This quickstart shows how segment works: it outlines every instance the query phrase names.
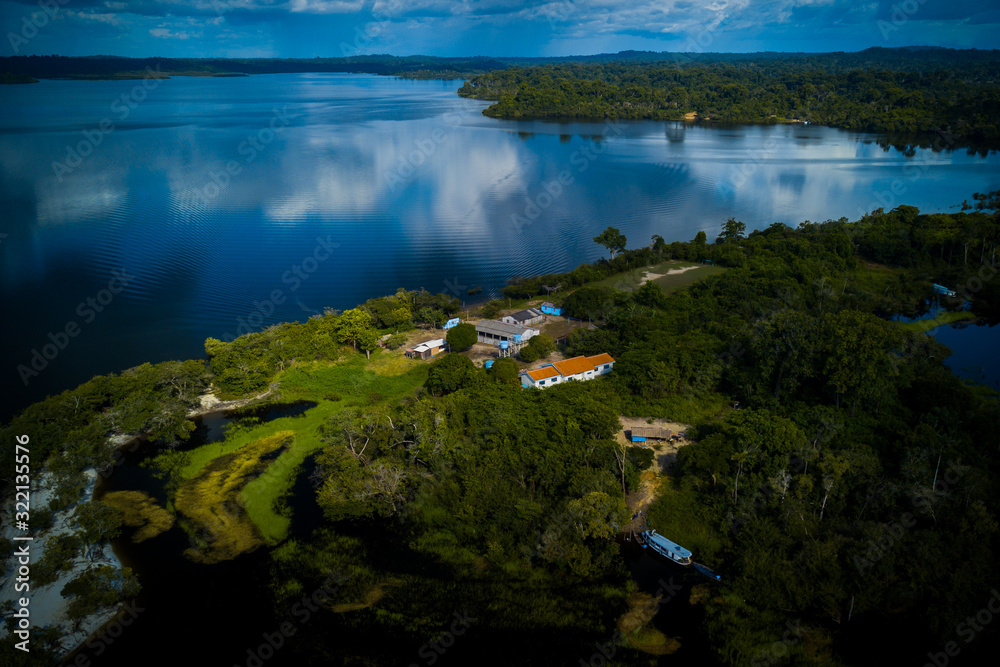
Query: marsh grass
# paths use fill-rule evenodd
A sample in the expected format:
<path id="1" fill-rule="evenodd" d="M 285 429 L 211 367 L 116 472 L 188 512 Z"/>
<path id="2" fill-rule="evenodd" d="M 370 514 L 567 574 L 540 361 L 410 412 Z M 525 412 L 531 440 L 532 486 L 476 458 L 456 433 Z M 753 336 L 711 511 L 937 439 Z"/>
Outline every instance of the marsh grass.
<path id="1" fill-rule="evenodd" d="M 263 544 L 264 540 L 245 510 L 241 492 L 248 482 L 258 477 L 285 450 L 290 447 L 296 437 L 294 431 L 281 431 L 268 437 L 261 438 L 238 450 L 213 459 L 203 470 L 180 486 L 175 497 L 176 510 L 186 519 L 190 533 L 198 540 L 198 545 L 185 551 L 186 556 L 198 562 L 213 563 L 231 559 Z"/>
<path id="2" fill-rule="evenodd" d="M 158 504 L 155 499 L 142 491 L 129 490 L 110 492 L 104 495 L 102 501 L 122 511 L 124 525 L 138 529 L 131 535 L 131 540 L 136 543 L 152 538 L 170 529 L 175 524 L 175 518 L 173 514 Z"/>
<path id="3" fill-rule="evenodd" d="M 265 463 L 242 483 L 231 500 L 237 501 L 258 539 L 273 545 L 287 537 L 291 524 L 291 515 L 282 502 L 290 491 L 300 467 L 311 454 L 324 446 L 320 436 L 320 427 L 331 417 L 346 407 L 393 401 L 413 392 L 427 379 L 427 362 L 406 359 L 401 353 L 379 351 L 373 354 L 370 361 L 359 355 L 335 362 L 315 362 L 297 365 L 279 376 L 283 401 L 310 400 L 318 405 L 298 416 L 284 417 L 261 423 L 248 420 L 232 428 L 224 441 L 205 445 L 189 452 L 190 460 L 181 473 L 184 479 L 191 480 L 202 475 L 222 460 L 234 463 L 256 451 L 261 440 L 275 437 L 283 432 L 294 433 L 294 438 L 270 461 Z M 204 527 L 180 509 L 180 491 L 174 505 L 188 518 L 185 525 L 197 535 L 205 532 Z M 234 530 L 246 531 L 247 527 L 236 521 Z M 213 506 L 218 500 L 208 499 L 205 506 Z M 226 525 L 222 519 L 211 524 Z"/>

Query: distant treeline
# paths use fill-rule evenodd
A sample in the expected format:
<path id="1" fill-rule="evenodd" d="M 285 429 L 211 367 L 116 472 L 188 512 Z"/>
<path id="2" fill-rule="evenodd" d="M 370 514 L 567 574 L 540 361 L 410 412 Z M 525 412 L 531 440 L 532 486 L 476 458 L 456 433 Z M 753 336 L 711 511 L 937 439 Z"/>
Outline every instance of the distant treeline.
<path id="1" fill-rule="evenodd" d="M 949 144 L 1000 147 L 1000 54 L 995 51 L 919 51 L 872 49 L 854 54 L 769 54 L 684 56 L 676 53 L 673 62 L 632 60 L 594 63 L 563 63 L 488 72 L 472 78 L 459 91 L 460 95 L 497 102 L 483 114 L 504 119 L 602 119 L 606 118 L 680 120 L 692 111 L 701 119 L 735 123 L 779 123 L 793 119 L 852 130 L 891 133 L 947 133 Z"/>
<path id="2" fill-rule="evenodd" d="M 428 56 L 397 57 L 385 55 L 365 56 L 302 59 L 290 58 L 128 58 L 109 56 L 76 57 L 54 56 L 17 56 L 0 58 L 0 73 L 39 78 L 75 78 L 100 79 L 144 76 L 147 68 L 163 74 L 207 75 L 324 72 L 348 72 L 398 76 L 409 78 L 462 78 L 508 66 L 503 61 L 484 57 L 462 58 L 443 58 Z"/>

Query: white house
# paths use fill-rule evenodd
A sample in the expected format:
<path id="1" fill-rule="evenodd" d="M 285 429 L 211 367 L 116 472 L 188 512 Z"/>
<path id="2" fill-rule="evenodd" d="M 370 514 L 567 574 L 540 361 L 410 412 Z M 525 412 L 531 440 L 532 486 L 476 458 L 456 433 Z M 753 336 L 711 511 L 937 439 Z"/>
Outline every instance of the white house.
<path id="1" fill-rule="evenodd" d="M 545 388 L 557 384 L 570 381 L 585 381 L 611 372 L 615 360 L 607 352 L 599 355 L 589 357 L 581 356 L 545 365 L 537 369 L 521 372 L 521 386 L 528 387 Z"/>

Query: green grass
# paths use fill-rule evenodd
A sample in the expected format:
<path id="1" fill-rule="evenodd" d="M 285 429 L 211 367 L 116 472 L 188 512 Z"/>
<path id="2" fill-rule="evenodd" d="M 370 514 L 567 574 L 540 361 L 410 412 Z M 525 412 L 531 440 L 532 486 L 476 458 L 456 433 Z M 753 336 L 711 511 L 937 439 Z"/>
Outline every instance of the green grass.
<path id="1" fill-rule="evenodd" d="M 907 331 L 920 332 L 928 332 L 932 329 L 941 326 L 976 319 L 975 315 L 968 311 L 960 311 L 956 312 L 944 311 L 935 318 L 910 322 L 898 322 L 899 326 Z"/>
<path id="2" fill-rule="evenodd" d="M 673 260 L 652 266 L 642 267 L 614 275 L 588 285 L 598 287 L 606 287 L 628 291 L 633 291 L 639 288 L 642 280 L 646 273 L 657 274 L 665 274 L 668 270 L 690 267 L 697 267 L 684 272 L 672 275 L 666 275 L 653 281 L 669 293 L 712 275 L 716 275 L 725 271 L 724 267 L 709 265 L 703 265 L 693 262 L 677 260 Z"/>
<path id="3" fill-rule="evenodd" d="M 281 418 L 234 432 L 222 442 L 209 444 L 191 451 L 189 464 L 181 471 L 184 478 L 189 479 L 199 474 L 211 461 L 281 431 L 288 430 L 295 432 L 294 442 L 257 477 L 245 485 L 240 492 L 248 516 L 269 543 L 279 542 L 287 535 L 291 518 L 279 509 L 278 503 L 289 491 L 300 467 L 309 455 L 323 447 L 320 437 L 320 426 L 332 416 L 347 407 L 394 401 L 416 390 L 426 380 L 429 363 L 402 358 L 398 353 L 376 351 L 369 362 L 360 354 L 332 364 L 321 362 L 298 365 L 279 376 L 283 401 L 313 400 L 319 405 L 298 416 Z M 339 396 L 340 400 L 328 400 L 326 396 Z"/>

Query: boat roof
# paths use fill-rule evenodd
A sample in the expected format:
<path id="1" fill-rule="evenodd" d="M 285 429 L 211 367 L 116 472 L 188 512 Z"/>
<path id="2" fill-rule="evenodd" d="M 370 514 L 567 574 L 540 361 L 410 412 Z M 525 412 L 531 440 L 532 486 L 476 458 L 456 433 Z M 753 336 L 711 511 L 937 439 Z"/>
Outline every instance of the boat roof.
<path id="1" fill-rule="evenodd" d="M 689 558 L 692 556 L 691 552 L 659 534 L 655 531 L 649 531 L 647 538 L 649 540 L 656 543 L 683 558 Z"/>

